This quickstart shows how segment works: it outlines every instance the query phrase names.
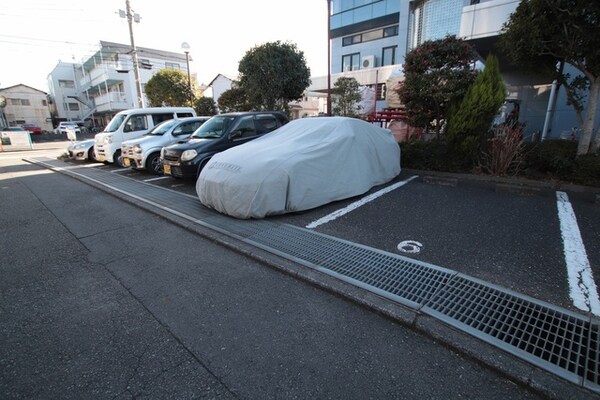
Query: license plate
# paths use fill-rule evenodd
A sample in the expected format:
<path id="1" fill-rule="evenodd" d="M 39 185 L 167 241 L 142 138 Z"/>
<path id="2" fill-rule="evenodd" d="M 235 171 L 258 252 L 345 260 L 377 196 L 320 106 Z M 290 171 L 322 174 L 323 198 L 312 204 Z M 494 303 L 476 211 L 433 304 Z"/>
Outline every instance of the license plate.
<path id="1" fill-rule="evenodd" d="M 105 157 L 102 155 L 98 155 L 98 161 L 102 162 L 105 161 Z"/>
<path id="2" fill-rule="evenodd" d="M 124 166 L 126 167 L 130 167 L 131 163 L 130 165 L 130 159 L 128 158 L 123 158 L 122 161 Z"/>
<path id="3" fill-rule="evenodd" d="M 166 165 L 163 165 L 163 170 L 164 174 L 166 174 L 170 175 L 171 173 L 171 167 L 172 166 L 164 164 Z"/>

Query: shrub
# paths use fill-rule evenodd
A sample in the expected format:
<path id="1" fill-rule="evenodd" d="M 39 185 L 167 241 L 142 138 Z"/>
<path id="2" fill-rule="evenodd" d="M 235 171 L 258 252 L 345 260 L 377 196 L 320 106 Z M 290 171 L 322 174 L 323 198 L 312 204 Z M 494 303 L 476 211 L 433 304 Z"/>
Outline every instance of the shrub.
<path id="1" fill-rule="evenodd" d="M 525 152 L 525 163 L 524 168 L 530 173 L 547 175 L 562 179 L 566 179 L 572 175 L 575 167 L 575 161 L 577 149 L 577 142 L 573 141 L 555 140 L 549 140 L 536 143 L 530 143 L 526 145 Z"/>
<path id="2" fill-rule="evenodd" d="M 493 128 L 493 137 L 487 141 L 486 148 L 482 154 L 478 169 L 482 172 L 497 176 L 514 175 L 519 172 L 523 162 L 524 145 L 522 140 L 523 136 L 522 127 L 519 125 L 508 126 L 504 125 Z"/>

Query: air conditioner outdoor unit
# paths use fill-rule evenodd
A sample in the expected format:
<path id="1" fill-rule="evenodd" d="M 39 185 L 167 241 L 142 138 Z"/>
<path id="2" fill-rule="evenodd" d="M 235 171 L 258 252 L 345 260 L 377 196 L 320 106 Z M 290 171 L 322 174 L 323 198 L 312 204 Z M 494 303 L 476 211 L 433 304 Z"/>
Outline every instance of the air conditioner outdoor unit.
<path id="1" fill-rule="evenodd" d="M 375 56 L 373 55 L 362 56 L 362 61 L 361 65 L 362 65 L 361 69 L 372 68 L 376 67 L 375 66 Z"/>

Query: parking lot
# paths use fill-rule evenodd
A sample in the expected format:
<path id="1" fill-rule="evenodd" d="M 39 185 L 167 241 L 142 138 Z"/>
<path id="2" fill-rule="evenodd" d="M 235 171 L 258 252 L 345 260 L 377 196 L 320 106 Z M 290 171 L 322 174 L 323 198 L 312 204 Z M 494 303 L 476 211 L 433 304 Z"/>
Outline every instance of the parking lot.
<path id="1" fill-rule="evenodd" d="M 393 182 L 374 188 L 367 194 L 303 212 L 271 217 L 267 219 L 310 229 L 321 233 L 450 269 L 576 312 L 585 312 L 587 306 L 594 314 L 599 315 L 597 292 L 593 278 L 600 276 L 600 232 L 595 228 L 600 222 L 600 208 L 592 196 L 547 189 L 525 194 L 499 190 L 497 185 L 481 181 L 474 183 L 467 180 L 433 182 L 424 178 L 424 172 L 403 171 Z M 161 187 L 196 196 L 194 181 L 153 175 L 146 172 L 110 165 L 86 163 L 91 167 Z M 573 210 L 575 219 L 566 221 L 560 217 L 557 192 Z M 581 241 L 573 240 L 570 233 L 564 231 L 566 226 L 579 232 Z M 579 254 L 574 263 L 566 261 L 565 252 Z M 582 269 L 594 273 L 588 277 Z"/>

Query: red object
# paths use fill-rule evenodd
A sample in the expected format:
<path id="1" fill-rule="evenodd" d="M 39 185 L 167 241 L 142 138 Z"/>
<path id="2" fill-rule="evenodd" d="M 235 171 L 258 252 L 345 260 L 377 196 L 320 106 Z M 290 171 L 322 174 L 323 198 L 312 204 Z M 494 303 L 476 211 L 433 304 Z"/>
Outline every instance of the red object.
<path id="1" fill-rule="evenodd" d="M 32 133 L 33 134 L 42 134 L 42 130 L 41 127 L 31 124 L 23 124 L 22 127 L 23 129 Z"/>

